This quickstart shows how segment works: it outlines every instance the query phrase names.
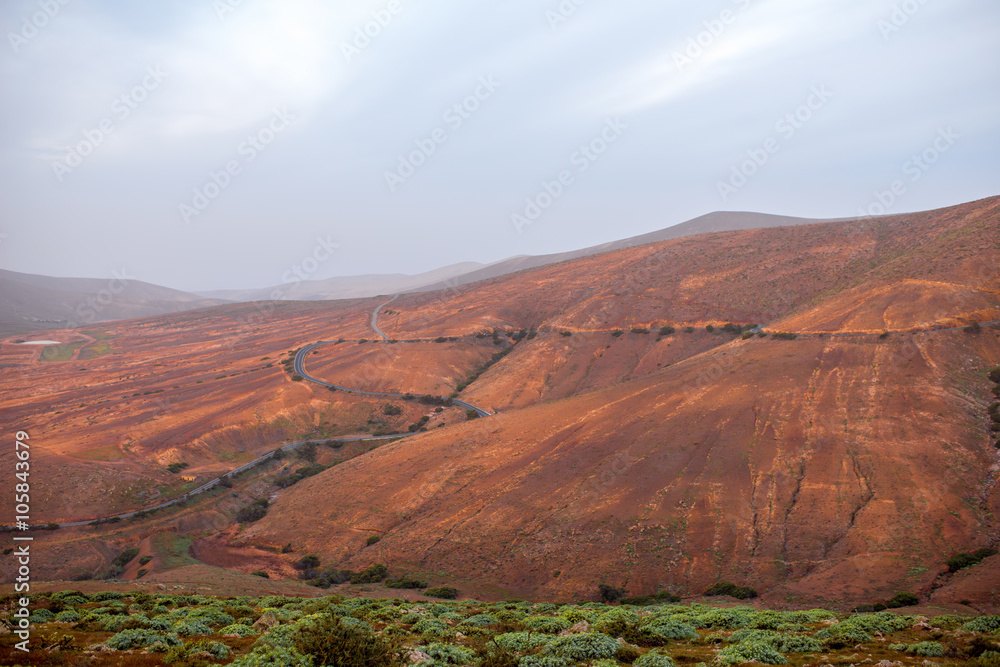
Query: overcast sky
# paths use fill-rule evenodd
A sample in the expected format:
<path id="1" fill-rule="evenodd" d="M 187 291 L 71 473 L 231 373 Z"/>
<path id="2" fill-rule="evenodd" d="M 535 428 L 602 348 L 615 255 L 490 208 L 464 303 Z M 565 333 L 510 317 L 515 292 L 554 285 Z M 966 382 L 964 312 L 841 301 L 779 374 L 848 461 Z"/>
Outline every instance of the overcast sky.
<path id="1" fill-rule="evenodd" d="M 490 262 L 514 255 L 568 250 L 660 229 L 714 210 L 747 210 L 811 217 L 848 217 L 879 204 L 879 191 L 889 213 L 928 209 L 1000 194 L 1000 3 L 992 0 L 729 0 L 687 2 L 610 0 L 351 0 L 179 0 L 167 3 L 97 0 L 3 0 L 0 11 L 5 43 L 0 48 L 0 267 L 57 276 L 110 277 L 115 269 L 146 281 L 188 290 L 276 286 L 290 267 L 311 256 L 325 257 L 311 278 L 370 273 L 414 273 L 461 261 Z"/>

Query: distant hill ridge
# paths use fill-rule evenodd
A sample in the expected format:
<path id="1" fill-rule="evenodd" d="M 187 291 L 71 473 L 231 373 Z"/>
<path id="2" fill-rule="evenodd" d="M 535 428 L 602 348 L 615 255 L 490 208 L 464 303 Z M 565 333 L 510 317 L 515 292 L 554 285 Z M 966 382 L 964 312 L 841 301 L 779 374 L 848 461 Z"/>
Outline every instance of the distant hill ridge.
<path id="1" fill-rule="evenodd" d="M 471 262 L 456 264 L 416 275 L 388 274 L 382 275 L 376 274 L 303 281 L 295 284 L 248 290 L 220 290 L 197 293 L 202 296 L 237 301 L 270 300 L 274 292 L 280 292 L 285 299 L 308 300 L 328 300 L 371 297 L 383 294 L 407 293 L 433 291 L 493 278 L 528 269 L 616 250 L 677 238 L 718 232 L 836 222 L 836 219 L 812 219 L 747 212 L 715 212 L 669 227 L 641 235 L 577 250 L 536 256 L 526 255 L 516 256 L 487 265 Z"/>

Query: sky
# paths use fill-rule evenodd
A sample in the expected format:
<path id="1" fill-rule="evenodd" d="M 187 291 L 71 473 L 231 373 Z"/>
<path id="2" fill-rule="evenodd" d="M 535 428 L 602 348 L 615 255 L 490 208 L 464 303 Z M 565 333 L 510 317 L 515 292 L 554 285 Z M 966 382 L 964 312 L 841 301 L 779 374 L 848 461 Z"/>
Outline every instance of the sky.
<path id="1" fill-rule="evenodd" d="M 132 278 L 188 291 L 278 286 L 291 267 L 309 267 L 309 278 L 380 273 L 416 273 L 451 264 L 570 250 L 657 230 L 718 209 L 823 218 L 926 210 L 1000 194 L 1000 4 L 993 0 L 718 0 L 691 2 L 571 0 L 177 0 L 167 3 L 96 0 L 5 0 L 0 6 L 0 92 L 0 268 L 28 273 L 101 278 L 123 271 Z"/>

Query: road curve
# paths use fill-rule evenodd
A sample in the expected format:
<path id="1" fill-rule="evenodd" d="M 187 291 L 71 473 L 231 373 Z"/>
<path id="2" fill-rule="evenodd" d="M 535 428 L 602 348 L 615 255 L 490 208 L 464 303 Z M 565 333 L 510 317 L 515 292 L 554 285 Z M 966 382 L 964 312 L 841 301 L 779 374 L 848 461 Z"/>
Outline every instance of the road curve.
<path id="1" fill-rule="evenodd" d="M 384 333 L 378 325 L 378 317 L 382 309 L 397 299 L 400 294 L 396 294 L 387 301 L 379 305 L 373 310 L 370 325 L 375 332 L 384 340 L 388 341 L 389 340 L 388 336 Z"/>
<path id="2" fill-rule="evenodd" d="M 304 360 L 306 355 L 318 346 L 329 343 L 331 341 L 320 341 L 301 348 L 296 355 L 294 361 L 294 372 L 306 380 L 322 386 L 333 388 L 349 393 L 370 396 L 388 398 L 403 398 L 406 394 L 385 392 L 379 392 L 356 389 L 333 383 L 314 377 L 307 372 L 304 366 Z M 456 398 L 452 399 L 452 403 L 468 410 L 473 410 L 481 417 L 493 415 L 489 411 Z"/>

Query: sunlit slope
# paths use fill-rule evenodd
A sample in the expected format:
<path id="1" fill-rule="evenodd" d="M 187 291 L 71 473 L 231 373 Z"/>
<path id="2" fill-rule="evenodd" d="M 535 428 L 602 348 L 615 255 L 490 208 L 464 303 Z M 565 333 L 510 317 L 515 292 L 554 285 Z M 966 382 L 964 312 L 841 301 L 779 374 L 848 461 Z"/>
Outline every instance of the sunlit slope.
<path id="1" fill-rule="evenodd" d="M 762 588 L 789 586 L 802 595 L 877 595 L 929 585 L 943 561 L 957 548 L 975 544 L 993 529 L 996 451 L 988 437 L 985 403 L 990 395 L 980 360 L 1000 361 L 1000 344 L 994 331 L 973 340 L 957 332 L 887 340 L 795 339 L 738 341 L 644 378 L 575 397 L 508 413 L 387 447 L 300 484 L 282 495 L 267 518 L 244 531 L 243 540 L 295 544 L 297 550 L 321 553 L 326 560 L 360 566 L 373 559 L 486 580 L 526 595 L 583 596 L 603 581 L 647 592 L 662 584 L 693 591 L 719 578 L 750 582 Z M 385 532 L 376 552 L 360 550 L 371 531 Z"/>

